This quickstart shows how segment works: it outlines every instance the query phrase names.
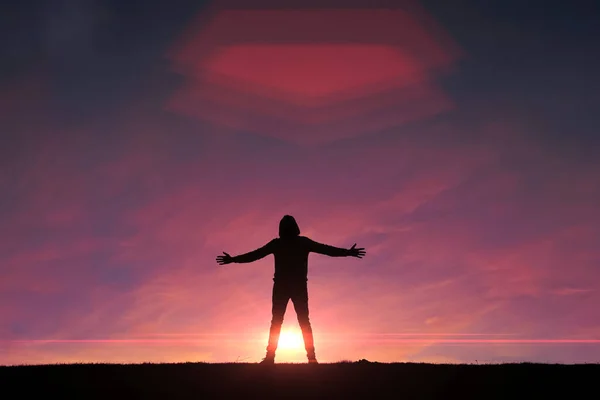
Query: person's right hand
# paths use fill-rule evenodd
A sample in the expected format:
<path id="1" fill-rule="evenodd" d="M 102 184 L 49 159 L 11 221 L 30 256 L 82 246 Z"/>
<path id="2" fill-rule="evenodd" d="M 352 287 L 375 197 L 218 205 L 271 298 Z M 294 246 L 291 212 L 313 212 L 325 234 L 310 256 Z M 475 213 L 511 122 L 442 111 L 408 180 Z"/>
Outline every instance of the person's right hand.
<path id="1" fill-rule="evenodd" d="M 348 251 L 348 256 L 354 256 L 352 257 L 362 258 L 366 253 L 365 249 L 363 248 L 356 248 L 356 242 Z"/>
<path id="2" fill-rule="evenodd" d="M 224 252 L 223 253 L 224 255 L 217 256 L 216 260 L 219 265 L 223 265 L 228 264 L 233 262 L 233 257 L 231 257 L 228 253 Z"/>

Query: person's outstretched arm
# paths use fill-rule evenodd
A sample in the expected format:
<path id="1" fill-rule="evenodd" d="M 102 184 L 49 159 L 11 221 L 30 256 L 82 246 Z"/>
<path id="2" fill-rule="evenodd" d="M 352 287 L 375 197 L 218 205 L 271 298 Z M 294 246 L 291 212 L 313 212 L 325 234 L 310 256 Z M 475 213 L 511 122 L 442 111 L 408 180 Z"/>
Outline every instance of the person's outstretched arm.
<path id="1" fill-rule="evenodd" d="M 351 256 L 361 258 L 366 254 L 365 248 L 355 248 L 356 244 L 355 244 L 349 249 L 341 248 L 321 243 L 308 239 L 309 243 L 309 251 L 333 257 L 344 257 Z"/>
<path id="2" fill-rule="evenodd" d="M 273 245 L 275 240 L 272 241 L 261 247 L 253 251 L 236 256 L 233 257 L 227 253 L 223 251 L 224 255 L 217 256 L 217 263 L 221 265 L 232 263 L 248 263 L 256 261 L 263 258 L 268 255 L 273 253 Z"/>

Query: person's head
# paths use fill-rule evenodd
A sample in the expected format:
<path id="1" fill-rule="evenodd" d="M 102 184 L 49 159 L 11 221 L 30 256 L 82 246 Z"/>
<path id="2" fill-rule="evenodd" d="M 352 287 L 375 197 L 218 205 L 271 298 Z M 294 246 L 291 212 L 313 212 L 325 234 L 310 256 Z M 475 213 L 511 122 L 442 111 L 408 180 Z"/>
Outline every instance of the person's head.
<path id="1" fill-rule="evenodd" d="M 295 237 L 300 235 L 300 229 L 296 221 L 293 216 L 289 215 L 285 215 L 281 220 L 279 224 L 279 238 L 290 238 Z"/>

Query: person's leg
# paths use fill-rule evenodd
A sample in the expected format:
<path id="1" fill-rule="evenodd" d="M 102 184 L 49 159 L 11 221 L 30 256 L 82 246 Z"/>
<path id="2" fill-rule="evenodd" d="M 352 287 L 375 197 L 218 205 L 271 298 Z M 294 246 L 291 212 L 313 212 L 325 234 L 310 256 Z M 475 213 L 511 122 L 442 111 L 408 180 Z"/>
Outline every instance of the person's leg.
<path id="1" fill-rule="evenodd" d="M 301 328 L 308 359 L 311 362 L 316 362 L 316 358 L 312 328 L 309 318 L 308 297 L 307 282 L 303 282 L 295 287 L 291 297 L 297 316 L 299 324 Z"/>
<path id="2" fill-rule="evenodd" d="M 272 298 L 272 318 L 270 327 L 266 358 L 270 360 L 274 359 L 278 343 L 285 312 L 290 297 L 287 289 L 285 286 L 275 283 L 273 287 Z"/>

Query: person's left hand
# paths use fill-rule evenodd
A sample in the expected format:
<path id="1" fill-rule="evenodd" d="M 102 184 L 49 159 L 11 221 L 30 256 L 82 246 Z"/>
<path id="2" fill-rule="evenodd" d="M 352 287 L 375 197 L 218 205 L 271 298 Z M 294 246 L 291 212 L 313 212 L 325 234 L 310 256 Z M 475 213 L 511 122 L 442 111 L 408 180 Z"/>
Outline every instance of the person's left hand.
<path id="1" fill-rule="evenodd" d="M 363 248 L 356 248 L 356 243 L 349 249 L 348 250 L 348 255 L 353 257 L 362 258 L 366 253 L 365 249 Z"/>
<path id="2" fill-rule="evenodd" d="M 223 252 L 224 255 L 217 256 L 216 259 L 216 260 L 219 265 L 223 265 L 228 264 L 233 262 L 233 257 L 231 257 L 229 253 Z"/>

